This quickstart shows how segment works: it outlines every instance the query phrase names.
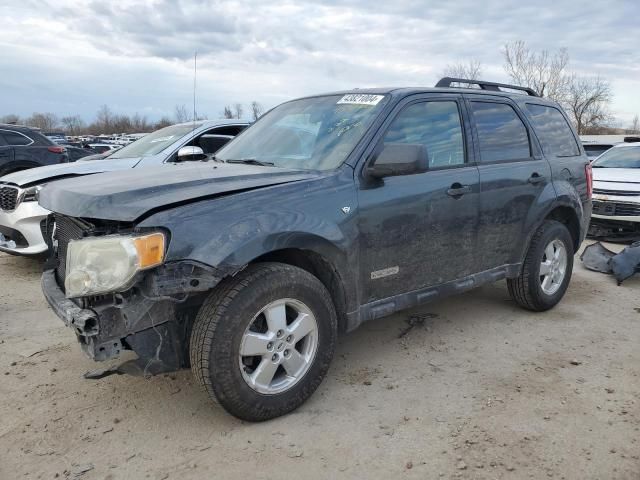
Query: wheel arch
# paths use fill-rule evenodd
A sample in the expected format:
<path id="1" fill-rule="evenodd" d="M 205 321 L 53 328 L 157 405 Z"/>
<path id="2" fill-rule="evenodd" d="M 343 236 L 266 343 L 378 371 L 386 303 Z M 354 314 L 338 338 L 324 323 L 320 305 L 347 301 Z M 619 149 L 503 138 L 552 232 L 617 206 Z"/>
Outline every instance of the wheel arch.
<path id="1" fill-rule="evenodd" d="M 252 264 L 264 262 L 277 262 L 297 267 L 302 269 L 315 276 L 327 289 L 333 301 L 338 318 L 338 325 L 339 331 L 344 332 L 347 328 L 347 314 L 348 310 L 347 299 L 347 294 L 345 286 L 345 280 L 334 263 L 323 255 L 315 251 L 306 249 L 296 248 L 284 248 L 264 253 L 247 263 Z"/>
<path id="2" fill-rule="evenodd" d="M 574 208 L 565 205 L 556 206 L 556 207 L 548 213 L 544 220 L 550 219 L 558 221 L 566 226 L 570 233 L 573 241 L 574 252 L 577 252 L 580 246 L 581 241 L 581 227 L 579 218 Z"/>
<path id="3" fill-rule="evenodd" d="M 539 221 L 535 223 L 528 233 L 526 239 L 525 246 L 520 253 L 519 257 L 520 269 L 521 269 L 535 233 L 546 220 L 555 220 L 567 226 L 573 241 L 574 253 L 577 251 L 581 243 L 581 225 L 578 214 L 574 205 L 567 203 L 554 203 L 539 217 Z"/>

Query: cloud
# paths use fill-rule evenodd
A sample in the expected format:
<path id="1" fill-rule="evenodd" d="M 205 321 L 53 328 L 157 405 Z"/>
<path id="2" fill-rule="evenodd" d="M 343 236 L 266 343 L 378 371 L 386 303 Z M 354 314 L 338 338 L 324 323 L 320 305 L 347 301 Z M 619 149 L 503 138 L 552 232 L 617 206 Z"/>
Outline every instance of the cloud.
<path id="1" fill-rule="evenodd" d="M 193 53 L 198 51 L 201 110 L 215 116 L 227 102 L 259 100 L 269 106 L 288 98 L 327 90 L 380 85 L 433 85 L 447 64 L 470 58 L 480 59 L 491 80 L 505 81 L 500 50 L 506 42 L 523 38 L 532 48 L 553 50 L 564 45 L 570 51 L 572 68 L 583 74 L 599 74 L 610 79 L 614 85 L 615 106 L 625 117 L 640 109 L 639 95 L 628 95 L 638 88 L 640 56 L 632 2 L 618 1 L 577 5 L 565 0 L 530 2 L 458 0 L 452 3 L 399 0 L 384 3 L 361 0 L 330 1 L 258 0 L 123 0 L 118 2 L 57 0 L 25 0 L 0 7 L 4 25 L 0 33 L 0 86 L 19 86 L 21 103 L 10 104 L 29 110 L 42 110 L 40 105 L 62 94 L 75 99 L 74 91 L 90 92 L 82 102 L 84 115 L 90 115 L 101 103 L 123 104 L 129 109 L 170 113 L 176 103 L 183 103 L 192 80 Z M 26 75 L 32 75 L 46 64 L 48 83 L 38 79 L 22 82 Z M 158 97 L 148 96 L 147 91 L 158 92 Z"/>

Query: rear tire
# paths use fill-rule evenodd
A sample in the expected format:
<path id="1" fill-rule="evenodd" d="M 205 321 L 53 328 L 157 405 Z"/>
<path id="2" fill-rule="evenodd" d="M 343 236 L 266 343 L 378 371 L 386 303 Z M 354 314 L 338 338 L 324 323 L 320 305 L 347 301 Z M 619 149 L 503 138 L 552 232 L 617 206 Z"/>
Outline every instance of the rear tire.
<path id="1" fill-rule="evenodd" d="M 517 278 L 507 280 L 508 290 L 512 299 L 522 307 L 529 310 L 539 312 L 551 309 L 562 299 L 568 287 L 572 273 L 574 254 L 573 240 L 569 231 L 565 225 L 555 220 L 546 220 L 538 229 L 533 237 L 528 250 L 520 273 Z"/>
<path id="2" fill-rule="evenodd" d="M 234 277 L 225 280 L 212 291 L 199 310 L 192 331 L 190 348 L 191 368 L 196 378 L 212 399 L 216 400 L 231 414 L 241 419 L 251 421 L 263 421 L 283 415 L 297 408 L 311 396 L 326 375 L 334 352 L 337 336 L 337 317 L 333 303 L 328 291 L 316 277 L 299 268 L 279 263 L 253 264 Z"/>

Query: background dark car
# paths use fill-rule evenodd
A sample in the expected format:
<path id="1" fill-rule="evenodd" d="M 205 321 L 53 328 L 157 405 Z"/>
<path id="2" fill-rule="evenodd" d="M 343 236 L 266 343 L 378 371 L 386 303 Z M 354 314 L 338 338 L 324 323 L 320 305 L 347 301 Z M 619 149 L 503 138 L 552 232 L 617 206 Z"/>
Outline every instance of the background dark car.
<path id="1" fill-rule="evenodd" d="M 68 157 L 70 162 L 73 162 L 82 158 L 89 156 L 95 155 L 97 153 L 93 149 L 89 148 L 83 148 L 69 145 L 65 145 Z"/>
<path id="2" fill-rule="evenodd" d="M 18 171 L 36 167 L 68 162 L 69 158 L 65 147 L 56 144 L 34 129 L 23 126 L 0 124 L 0 176 Z"/>

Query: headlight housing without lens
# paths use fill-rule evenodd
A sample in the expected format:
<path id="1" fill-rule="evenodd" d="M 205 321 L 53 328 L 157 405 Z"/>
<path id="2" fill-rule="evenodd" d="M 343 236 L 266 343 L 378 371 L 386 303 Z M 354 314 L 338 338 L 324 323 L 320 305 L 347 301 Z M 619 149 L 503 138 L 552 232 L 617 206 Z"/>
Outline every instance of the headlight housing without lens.
<path id="1" fill-rule="evenodd" d="M 37 201 L 39 192 L 41 190 L 44 185 L 38 185 L 25 189 L 23 192 L 21 200 L 23 202 L 33 201 Z"/>
<path id="2" fill-rule="evenodd" d="M 165 252 L 165 237 L 163 233 L 156 232 L 146 235 L 93 237 L 69 242 L 67 248 L 65 290 L 68 298 L 107 293 L 125 290 L 133 279 L 137 272 L 151 268 L 163 263 Z"/>

